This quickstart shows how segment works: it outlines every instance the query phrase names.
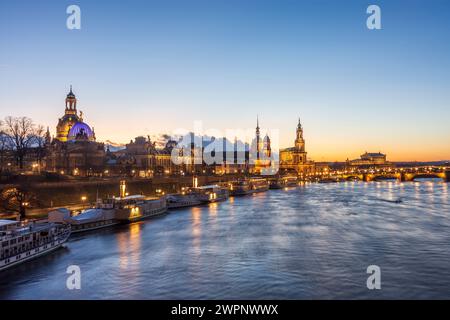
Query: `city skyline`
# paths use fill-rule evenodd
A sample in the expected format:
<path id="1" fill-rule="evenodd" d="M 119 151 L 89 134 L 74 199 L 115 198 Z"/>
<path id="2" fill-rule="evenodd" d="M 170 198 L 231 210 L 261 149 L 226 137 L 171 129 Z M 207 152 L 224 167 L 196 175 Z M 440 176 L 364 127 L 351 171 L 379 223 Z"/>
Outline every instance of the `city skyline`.
<path id="1" fill-rule="evenodd" d="M 29 10 L 22 10 L 14 3 L 1 3 L 0 35 L 5 45 L 0 55 L 0 118 L 7 116 L 27 116 L 54 131 L 69 84 L 73 85 L 87 121 L 93 124 L 98 140 L 126 143 L 140 135 L 169 133 L 178 128 L 192 129 L 195 120 L 201 120 L 206 128 L 229 129 L 254 128 L 256 115 L 260 114 L 261 128 L 280 129 L 280 148 L 290 147 L 294 144 L 297 116 L 302 118 L 309 157 L 317 162 L 353 159 L 366 151 L 386 153 L 391 161 L 437 161 L 450 159 L 450 129 L 446 120 L 450 114 L 448 106 L 449 61 L 445 58 L 450 52 L 448 27 L 445 23 L 449 17 L 448 3 L 438 1 L 432 6 L 417 2 L 410 3 L 407 8 L 398 3 L 378 1 L 383 13 L 383 30 L 370 31 L 365 27 L 366 3 L 334 4 L 325 0 L 319 4 L 268 1 L 240 3 L 238 11 L 234 9 L 235 3 L 194 1 L 187 4 L 177 2 L 176 10 L 168 4 L 135 1 L 133 6 L 123 6 L 115 1 L 102 4 L 79 1 L 83 19 L 81 30 L 69 30 L 65 27 L 67 0 L 56 6 L 49 2 L 35 3 L 25 1 Z"/>

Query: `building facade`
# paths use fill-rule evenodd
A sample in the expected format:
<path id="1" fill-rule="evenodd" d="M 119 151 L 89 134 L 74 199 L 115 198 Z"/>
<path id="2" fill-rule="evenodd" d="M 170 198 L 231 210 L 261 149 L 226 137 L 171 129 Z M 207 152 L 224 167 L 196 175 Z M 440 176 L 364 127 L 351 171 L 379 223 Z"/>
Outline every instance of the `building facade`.
<path id="1" fill-rule="evenodd" d="M 64 115 L 58 121 L 56 128 L 56 137 L 49 142 L 45 164 L 47 170 L 64 174 L 69 174 L 78 176 L 86 176 L 101 175 L 104 169 L 106 155 L 103 143 L 96 142 L 95 132 L 88 124 L 83 121 L 83 113 L 77 111 L 77 98 L 70 87 L 70 92 L 66 95 Z M 47 129 L 47 139 L 51 140 L 49 132 Z"/>
<path id="2" fill-rule="evenodd" d="M 272 157 L 271 142 L 270 138 L 266 132 L 265 138 L 261 138 L 259 123 L 259 119 L 257 117 L 257 125 L 255 131 L 255 138 L 252 143 L 249 156 L 250 163 L 249 168 L 249 172 L 253 174 L 270 174 L 270 170 L 272 166 Z"/>
<path id="3" fill-rule="evenodd" d="M 294 172 L 299 175 L 304 175 L 312 173 L 315 171 L 315 166 L 314 162 L 307 160 L 307 154 L 305 144 L 305 140 L 303 136 L 303 127 L 299 118 L 298 124 L 296 130 L 296 138 L 294 143 L 294 147 L 284 149 L 280 150 L 280 172 L 283 173 Z"/>
<path id="4" fill-rule="evenodd" d="M 347 158 L 346 165 L 347 168 L 358 168 L 362 169 L 377 168 L 385 168 L 394 167 L 393 163 L 387 161 L 387 155 L 380 152 L 376 153 L 370 153 L 366 152 L 361 155 L 359 159 L 349 160 Z"/>

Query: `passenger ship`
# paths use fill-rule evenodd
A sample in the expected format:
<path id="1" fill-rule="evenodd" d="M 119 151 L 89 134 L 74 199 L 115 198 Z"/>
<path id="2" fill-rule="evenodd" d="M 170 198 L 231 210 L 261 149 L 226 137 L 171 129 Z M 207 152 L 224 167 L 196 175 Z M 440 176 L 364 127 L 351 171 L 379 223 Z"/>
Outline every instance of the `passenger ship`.
<path id="1" fill-rule="evenodd" d="M 123 198 L 114 198 L 110 199 L 111 205 L 115 206 L 116 217 L 119 221 L 124 222 L 133 222 L 160 215 L 166 213 L 167 209 L 167 201 L 165 197 L 157 198 L 148 198 L 144 196 L 140 195 L 134 195 L 130 196 L 127 196 Z"/>
<path id="2" fill-rule="evenodd" d="M 202 203 L 211 203 L 216 202 L 223 201 L 229 198 L 229 192 L 227 189 L 222 187 L 218 185 L 207 185 L 199 187 L 191 188 L 189 191 L 194 194 L 197 199 Z"/>
<path id="3" fill-rule="evenodd" d="M 199 194 L 191 192 L 193 193 L 171 194 L 167 195 L 167 203 L 168 209 L 175 209 L 180 208 L 189 207 L 201 204 L 202 203 L 200 199 L 199 198 Z"/>
<path id="4" fill-rule="evenodd" d="M 281 189 L 287 187 L 294 187 L 298 186 L 298 178 L 295 176 L 286 176 L 282 177 L 276 177 L 269 180 L 270 189 Z"/>
<path id="5" fill-rule="evenodd" d="M 64 207 L 53 211 L 48 214 L 48 218 L 49 222 L 64 223 L 72 225 L 72 234 L 108 227 L 121 223 L 121 221 L 116 218 L 116 214 L 114 206 L 105 205 L 103 202 L 97 204 L 97 208 L 92 208 L 82 211 L 79 214 L 72 216 L 70 211 Z"/>
<path id="6" fill-rule="evenodd" d="M 49 221 L 53 222 L 69 224 L 72 226 L 72 233 L 76 233 L 109 227 L 117 224 L 131 222 L 140 220 L 165 213 L 167 209 L 166 198 L 148 198 L 142 195 L 134 195 L 128 196 L 126 192 L 126 186 L 125 181 L 120 181 L 120 197 L 114 197 L 98 200 L 95 208 L 84 210 L 79 214 L 75 215 L 71 215 L 70 211 L 64 208 L 58 209 L 49 213 Z"/>
<path id="7" fill-rule="evenodd" d="M 256 178 L 252 178 L 240 180 L 231 183 L 230 187 L 231 195 L 236 196 L 246 195 L 261 192 L 267 191 L 269 188 L 269 184 L 265 178 L 254 177 Z"/>
<path id="8" fill-rule="evenodd" d="M 71 226 L 66 224 L 44 223 L 23 223 L 19 221 L 5 220 L 0 220 L 0 271 L 46 254 L 60 247 L 66 242 L 70 235 L 71 231 Z"/>

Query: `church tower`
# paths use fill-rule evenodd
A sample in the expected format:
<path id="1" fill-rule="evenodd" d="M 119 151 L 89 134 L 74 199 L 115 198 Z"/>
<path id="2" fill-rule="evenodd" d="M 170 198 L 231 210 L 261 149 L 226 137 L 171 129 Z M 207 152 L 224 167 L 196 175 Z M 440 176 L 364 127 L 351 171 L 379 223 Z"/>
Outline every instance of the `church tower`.
<path id="1" fill-rule="evenodd" d="M 66 142 L 68 139 L 68 135 L 70 130 L 76 122 L 81 121 L 77 114 L 77 100 L 72 90 L 72 86 L 70 86 L 70 91 L 67 95 L 65 101 L 65 113 L 63 117 L 59 119 L 58 124 L 56 130 L 56 139 L 62 142 Z"/>
<path id="2" fill-rule="evenodd" d="M 263 141 L 263 149 L 264 155 L 266 159 L 270 159 L 271 157 L 271 141 L 269 136 L 266 132 L 266 134 Z"/>
<path id="3" fill-rule="evenodd" d="M 296 134 L 295 147 L 298 151 L 305 152 L 305 141 L 303 137 L 303 130 L 300 119 L 299 117 L 298 126 L 297 124 Z"/>
<path id="4" fill-rule="evenodd" d="M 77 101 L 76 97 L 72 91 L 72 86 L 70 86 L 70 91 L 67 95 L 65 102 L 66 109 L 65 110 L 65 114 L 69 114 L 76 115 L 77 113 Z"/>
<path id="5" fill-rule="evenodd" d="M 261 146 L 262 146 L 260 134 L 259 119 L 258 115 L 257 118 L 256 135 L 256 143 L 257 159 L 261 158 L 260 157 L 260 151 L 262 150 Z"/>

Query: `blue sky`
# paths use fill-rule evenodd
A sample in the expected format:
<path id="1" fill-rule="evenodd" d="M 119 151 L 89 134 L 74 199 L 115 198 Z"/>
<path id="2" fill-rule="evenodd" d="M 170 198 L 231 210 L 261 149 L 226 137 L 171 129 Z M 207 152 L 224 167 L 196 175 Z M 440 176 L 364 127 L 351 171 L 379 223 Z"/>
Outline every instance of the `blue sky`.
<path id="1" fill-rule="evenodd" d="M 450 159 L 450 106 L 450 2 L 443 0 L 419 1 L 358 1 L 219 0 L 109 1 L 2 1 L 0 7 L 0 117 L 26 115 L 53 130 L 64 109 L 64 99 L 71 83 L 88 123 L 93 126 L 99 139 L 126 142 L 140 134 L 169 133 L 177 128 L 192 129 L 194 120 L 201 120 L 205 128 L 225 129 L 254 127 L 257 113 L 262 127 L 280 130 L 280 146 L 285 147 L 293 145 L 297 118 L 301 116 L 310 157 L 316 161 L 352 159 L 365 151 L 386 152 L 391 160 L 433 160 Z M 371 31 L 366 28 L 366 8 L 371 4 L 379 4 L 382 14 L 382 30 Z M 80 5 L 82 15 L 82 30 L 67 30 L 66 25 L 66 7 L 72 4 Z"/>

